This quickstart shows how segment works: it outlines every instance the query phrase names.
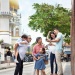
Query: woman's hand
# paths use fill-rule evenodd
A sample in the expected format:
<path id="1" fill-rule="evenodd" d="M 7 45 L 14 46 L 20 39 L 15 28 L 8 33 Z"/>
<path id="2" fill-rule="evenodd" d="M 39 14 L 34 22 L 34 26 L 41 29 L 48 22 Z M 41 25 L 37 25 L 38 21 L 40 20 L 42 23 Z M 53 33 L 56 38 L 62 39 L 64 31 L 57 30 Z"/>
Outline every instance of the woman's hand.
<path id="1" fill-rule="evenodd" d="M 46 39 L 47 43 L 48 42 L 52 41 L 50 39 Z"/>
<path id="2" fill-rule="evenodd" d="M 40 58 L 41 57 L 38 57 L 38 61 Z"/>
<path id="3" fill-rule="evenodd" d="M 50 34 L 52 32 L 50 31 L 47 33 Z"/>

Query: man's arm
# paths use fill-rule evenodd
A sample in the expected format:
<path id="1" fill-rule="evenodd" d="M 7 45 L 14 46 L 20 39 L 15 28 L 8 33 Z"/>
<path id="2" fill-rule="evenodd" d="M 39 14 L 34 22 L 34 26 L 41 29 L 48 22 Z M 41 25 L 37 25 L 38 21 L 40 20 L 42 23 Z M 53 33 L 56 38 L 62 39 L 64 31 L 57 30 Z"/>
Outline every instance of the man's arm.
<path id="1" fill-rule="evenodd" d="M 20 44 L 28 44 L 28 42 L 27 41 L 24 41 L 20 42 Z"/>
<path id="2" fill-rule="evenodd" d="M 59 42 L 60 40 L 58 37 L 57 39 L 51 40 L 51 42 Z"/>
<path id="3" fill-rule="evenodd" d="M 47 39 L 47 42 L 59 42 L 62 36 L 62 34 L 58 34 L 56 38 L 53 40 Z"/>
<path id="4" fill-rule="evenodd" d="M 47 39 L 47 42 L 59 42 L 61 40 L 58 38 L 53 40 Z"/>
<path id="5" fill-rule="evenodd" d="M 14 47 L 15 53 L 16 55 L 17 48 L 19 45 L 17 42 Z"/>

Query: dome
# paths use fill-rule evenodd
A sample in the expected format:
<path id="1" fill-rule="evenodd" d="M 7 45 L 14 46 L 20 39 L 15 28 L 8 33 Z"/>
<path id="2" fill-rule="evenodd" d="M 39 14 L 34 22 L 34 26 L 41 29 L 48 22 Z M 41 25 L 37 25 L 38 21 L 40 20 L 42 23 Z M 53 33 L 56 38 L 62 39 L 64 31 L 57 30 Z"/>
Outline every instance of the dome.
<path id="1" fill-rule="evenodd" d="M 18 0 L 9 0 L 10 6 L 10 7 L 15 9 L 19 9 L 19 7 Z"/>

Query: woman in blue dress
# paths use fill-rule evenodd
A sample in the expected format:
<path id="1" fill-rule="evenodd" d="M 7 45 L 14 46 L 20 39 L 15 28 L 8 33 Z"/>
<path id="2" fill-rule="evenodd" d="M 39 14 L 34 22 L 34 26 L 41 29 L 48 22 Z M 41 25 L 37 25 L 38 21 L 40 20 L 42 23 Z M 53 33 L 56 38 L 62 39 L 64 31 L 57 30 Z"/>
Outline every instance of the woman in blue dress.
<path id="1" fill-rule="evenodd" d="M 39 53 L 35 55 L 37 59 L 35 63 L 35 67 L 37 75 L 39 75 L 39 70 L 41 70 L 43 74 L 44 75 L 46 75 L 45 70 L 46 66 L 45 65 L 45 60 L 49 60 L 48 59 L 45 53 L 45 48 L 41 48 Z"/>

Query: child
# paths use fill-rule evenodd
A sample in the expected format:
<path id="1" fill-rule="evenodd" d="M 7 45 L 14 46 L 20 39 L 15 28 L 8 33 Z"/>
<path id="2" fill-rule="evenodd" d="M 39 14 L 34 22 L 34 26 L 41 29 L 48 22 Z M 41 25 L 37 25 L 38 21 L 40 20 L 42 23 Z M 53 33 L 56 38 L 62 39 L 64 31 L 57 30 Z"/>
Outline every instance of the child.
<path id="1" fill-rule="evenodd" d="M 28 45 L 26 44 L 28 44 L 27 39 L 28 41 L 28 37 L 26 37 L 22 38 L 24 37 L 21 38 L 17 40 L 17 45 L 16 43 L 14 48 L 15 52 L 15 60 L 14 60 L 17 64 L 18 62 L 17 58 L 19 51 L 18 50 L 18 46 Z"/>
<path id="2" fill-rule="evenodd" d="M 37 59 L 35 63 L 35 67 L 37 75 L 39 75 L 39 70 L 41 70 L 43 75 L 46 75 L 45 70 L 46 66 L 45 68 L 45 62 L 43 61 L 47 60 L 48 60 L 48 59 L 45 53 L 45 48 L 41 48 L 39 53 L 34 56 L 37 58 Z"/>

